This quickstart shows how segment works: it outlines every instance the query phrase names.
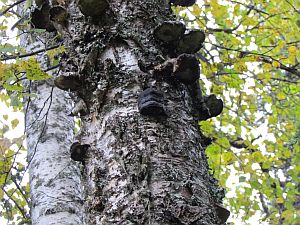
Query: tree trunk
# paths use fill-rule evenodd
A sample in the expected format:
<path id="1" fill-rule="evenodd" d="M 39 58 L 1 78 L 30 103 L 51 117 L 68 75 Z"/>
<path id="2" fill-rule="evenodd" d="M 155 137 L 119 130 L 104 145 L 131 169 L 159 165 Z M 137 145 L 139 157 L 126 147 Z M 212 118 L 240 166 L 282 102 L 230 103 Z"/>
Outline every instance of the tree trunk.
<path id="1" fill-rule="evenodd" d="M 69 147 L 73 140 L 74 136 L 74 119 L 67 115 L 71 112 L 72 102 L 67 93 L 53 86 L 53 80 L 47 81 L 31 81 L 26 84 L 31 97 L 26 100 L 25 105 L 25 128 L 27 141 L 29 173 L 31 200 L 31 219 L 33 225 L 63 225 L 84 224 L 82 208 L 83 203 L 80 177 L 81 177 L 79 166 L 69 158 Z M 42 43 L 48 43 L 47 39 L 53 38 L 53 35 L 39 36 L 38 38 L 28 35 L 21 40 L 21 44 L 29 52 L 47 47 Z M 37 56 L 41 64 L 43 69 L 45 69 L 50 66 L 47 54 L 43 53 Z"/>
<path id="2" fill-rule="evenodd" d="M 164 44 L 155 37 L 154 30 L 157 26 L 165 21 L 175 21 L 167 0 L 142 0 L 138 1 L 114 0 L 80 0 L 78 4 L 72 0 L 68 3 L 50 3 L 50 17 L 55 27 L 63 37 L 66 52 L 62 59 L 62 73 L 55 79 L 55 84 L 62 89 L 75 92 L 80 99 L 82 124 L 80 133 L 71 147 L 72 158 L 83 163 L 86 198 L 85 204 L 87 224 L 149 224 L 153 225 L 164 224 L 218 224 L 225 221 L 222 214 L 222 207 L 218 205 L 224 196 L 209 173 L 198 124 L 193 114 L 195 107 L 191 89 L 193 85 L 187 84 L 187 80 L 175 71 L 183 69 L 193 71 L 195 70 L 188 65 L 179 64 L 191 55 L 178 55 L 185 52 L 184 47 L 175 49 L 178 43 Z M 167 35 L 173 29 L 161 33 Z"/>

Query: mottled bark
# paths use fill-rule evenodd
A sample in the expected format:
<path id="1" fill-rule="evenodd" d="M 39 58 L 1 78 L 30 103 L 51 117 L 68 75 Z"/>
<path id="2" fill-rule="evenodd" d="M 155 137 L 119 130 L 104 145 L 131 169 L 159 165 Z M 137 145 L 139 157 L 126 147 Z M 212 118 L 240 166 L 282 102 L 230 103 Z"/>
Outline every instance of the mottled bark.
<path id="1" fill-rule="evenodd" d="M 153 32 L 155 27 L 165 21 L 175 20 L 167 0 L 142 0 L 138 1 L 112 0 L 107 2 L 95 1 L 93 5 L 104 9 L 87 8 L 92 0 L 85 4 L 84 1 L 79 1 L 80 6 L 73 0 L 63 5 L 67 16 L 64 22 L 54 20 L 54 26 L 63 36 L 66 52 L 62 59 L 62 76 L 56 79 L 56 85 L 63 89 L 75 92 L 85 102 L 87 115 L 81 116 L 82 124 L 80 133 L 74 142 L 84 144 L 84 149 L 89 146 L 85 155 L 83 150 L 82 159 L 75 158 L 85 164 L 84 178 L 86 197 L 85 206 L 87 214 L 87 224 L 149 224 L 153 225 L 164 224 L 220 224 L 220 219 L 217 215 L 222 194 L 209 174 L 197 120 L 193 117 L 194 101 L 188 86 L 171 76 L 167 78 L 159 78 L 153 73 L 153 69 L 167 60 L 178 57 L 178 52 L 172 50 L 154 37 Z M 163 93 L 165 115 L 153 116 L 141 115 L 138 110 L 138 97 L 141 92 L 150 87 Z"/>
<path id="2" fill-rule="evenodd" d="M 47 81 L 28 81 L 25 83 L 31 96 L 24 101 L 25 109 L 25 127 L 27 142 L 29 174 L 31 201 L 31 219 L 33 225 L 65 225 L 84 224 L 82 207 L 83 203 L 80 177 L 81 177 L 79 166 L 69 158 L 69 149 L 74 137 L 74 118 L 67 116 L 72 111 L 72 102 L 68 93 L 54 87 L 52 79 Z M 24 35 L 21 41 L 21 45 L 26 48 L 28 52 L 45 48 L 45 44 L 53 44 L 47 40 L 53 40 L 53 35 L 48 34 L 37 37 Z M 37 55 L 37 57 L 43 69 L 50 67 L 47 53 Z"/>

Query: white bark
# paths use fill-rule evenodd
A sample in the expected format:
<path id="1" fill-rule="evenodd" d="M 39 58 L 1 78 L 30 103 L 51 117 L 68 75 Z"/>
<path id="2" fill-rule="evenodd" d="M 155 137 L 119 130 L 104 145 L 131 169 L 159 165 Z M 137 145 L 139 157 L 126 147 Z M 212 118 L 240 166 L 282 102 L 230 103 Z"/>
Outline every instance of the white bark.
<path id="1" fill-rule="evenodd" d="M 73 141 L 74 125 L 74 121 L 73 117 L 66 116 L 71 112 L 72 102 L 67 93 L 58 89 L 53 87 L 53 81 L 32 81 L 28 86 L 31 96 L 29 101 L 25 103 L 26 116 L 25 125 L 27 140 L 31 202 L 31 217 L 33 225 L 66 225 L 83 224 L 83 217 L 82 206 L 83 200 L 81 195 L 82 191 L 80 177 L 80 169 L 78 164 L 71 160 L 69 151 L 69 147 Z M 31 47 L 27 47 L 28 52 L 46 47 L 39 42 L 35 42 Z M 44 68 L 49 66 L 47 62 L 47 54 L 37 56 L 39 60 Z M 23 47 L 27 42 L 24 38 L 22 41 Z"/>

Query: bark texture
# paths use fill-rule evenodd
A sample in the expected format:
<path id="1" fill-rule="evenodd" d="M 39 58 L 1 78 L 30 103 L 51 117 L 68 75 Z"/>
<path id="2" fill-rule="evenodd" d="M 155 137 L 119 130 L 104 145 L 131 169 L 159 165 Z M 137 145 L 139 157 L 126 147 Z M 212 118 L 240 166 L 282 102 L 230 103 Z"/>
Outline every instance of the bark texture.
<path id="1" fill-rule="evenodd" d="M 72 102 L 67 92 L 63 91 L 53 86 L 53 81 L 49 80 L 47 81 L 35 81 L 27 82 L 27 86 L 30 96 L 25 103 L 25 128 L 27 140 L 28 157 L 31 200 L 31 219 L 33 225 L 65 225 L 84 224 L 82 208 L 83 203 L 80 176 L 81 178 L 80 170 L 77 164 L 69 158 L 69 149 L 74 137 L 74 118 L 66 116 L 71 112 Z M 29 35 L 21 40 L 21 45 L 26 46 L 27 52 L 45 48 L 45 44 L 50 44 L 47 39 L 53 39 L 51 35 L 35 37 Z M 50 66 L 47 54 L 44 53 L 37 56 L 44 70 Z"/>
<path id="2" fill-rule="evenodd" d="M 67 3 L 60 3 L 67 15 L 65 22 L 53 20 L 57 31 L 63 36 L 66 52 L 62 59 L 63 71 L 60 77 L 56 79 L 56 85 L 63 89 L 75 92 L 81 100 L 85 102 L 87 114 L 81 117 L 82 125 L 80 133 L 74 142 L 90 147 L 82 159 L 85 165 L 84 177 L 86 197 L 85 206 L 87 214 L 87 224 L 103 225 L 116 224 L 136 224 L 167 225 L 175 224 L 204 225 L 220 224 L 220 219 L 217 215 L 216 203 L 220 203 L 223 194 L 209 174 L 199 129 L 197 122 L 193 116 L 194 105 L 191 93 L 186 85 L 172 78 L 158 79 L 153 72 L 154 67 L 178 56 L 177 52 L 157 40 L 153 34 L 155 27 L 165 21 L 175 20 L 170 8 L 170 3 L 165 0 L 113 0 L 102 3 L 97 2 L 97 7 L 104 7 L 103 10 L 88 8 L 92 1 L 71 1 Z M 150 87 L 162 93 L 165 115 L 155 116 L 144 116 L 138 112 L 138 96 L 144 90 Z M 59 4 L 51 1 L 52 6 Z"/>

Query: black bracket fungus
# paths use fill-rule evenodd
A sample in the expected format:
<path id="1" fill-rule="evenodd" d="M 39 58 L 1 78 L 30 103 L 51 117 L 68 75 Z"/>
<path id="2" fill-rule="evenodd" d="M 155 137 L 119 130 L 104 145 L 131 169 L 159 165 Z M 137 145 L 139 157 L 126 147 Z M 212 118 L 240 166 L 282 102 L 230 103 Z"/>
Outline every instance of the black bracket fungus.
<path id="1" fill-rule="evenodd" d="M 168 60 L 162 64 L 159 65 L 155 67 L 153 71 L 153 75 L 158 79 L 162 77 L 163 78 L 168 78 L 166 79 L 172 78 L 186 85 L 192 84 L 197 80 L 199 79 L 200 75 L 200 70 L 199 63 L 197 59 L 194 55 L 188 54 L 182 54 L 177 57 L 178 58 L 173 58 Z"/>
<path id="2" fill-rule="evenodd" d="M 50 20 L 62 25 L 66 25 L 67 24 L 68 14 L 66 8 L 65 8 L 61 6 L 58 5 L 53 7 L 49 10 L 50 18 Z"/>
<path id="3" fill-rule="evenodd" d="M 184 35 L 186 28 L 184 24 L 178 21 L 164 21 L 163 23 L 157 26 L 154 30 L 154 36 L 158 39 L 164 42 L 169 42 L 178 40 Z"/>
<path id="4" fill-rule="evenodd" d="M 167 115 L 165 110 L 164 103 L 164 98 L 163 93 L 162 93 L 159 91 L 152 88 L 148 88 L 141 92 L 138 98 L 138 106 L 139 112 L 143 115 L 156 117 L 161 116 L 165 116 Z"/>
<path id="5" fill-rule="evenodd" d="M 175 5 L 188 7 L 194 5 L 196 1 L 197 0 L 170 0 L 170 3 L 173 3 Z"/>
<path id="6" fill-rule="evenodd" d="M 215 95 L 210 95 L 208 96 L 204 96 L 203 99 L 203 107 L 201 111 L 200 109 L 199 116 L 198 120 L 206 120 L 210 118 L 218 116 L 222 112 L 223 108 L 223 102 L 221 99 L 217 99 Z"/>
<path id="7" fill-rule="evenodd" d="M 160 80 L 160 78 L 170 78 L 173 72 L 174 64 L 174 60 L 172 59 L 170 60 L 168 60 L 162 64 L 159 65 L 154 67 L 153 72 L 153 74 L 157 80 Z"/>
<path id="8" fill-rule="evenodd" d="M 88 16 L 89 16 L 95 19 L 97 18 L 101 18 L 102 13 L 107 9 L 108 5 L 108 4 L 107 0 L 79 0 L 78 4 L 81 12 L 82 12 L 83 15 Z"/>
<path id="9" fill-rule="evenodd" d="M 189 54 L 182 54 L 177 57 L 176 62 L 174 65 L 173 74 L 174 77 L 178 80 L 184 84 L 188 85 L 193 83 L 200 78 L 200 71 L 199 62 L 197 58 L 193 55 Z"/>
<path id="10" fill-rule="evenodd" d="M 55 86 L 63 90 L 68 91 L 75 91 L 80 89 L 81 85 L 81 83 L 78 77 L 78 76 L 71 75 L 69 76 L 58 76 L 54 81 Z"/>
<path id="11" fill-rule="evenodd" d="M 203 43 L 205 39 L 205 34 L 203 31 L 199 30 L 191 30 L 187 32 L 180 40 L 177 47 L 177 51 L 179 54 L 183 53 L 187 53 L 192 54 L 197 52 L 203 47 Z"/>
<path id="12" fill-rule="evenodd" d="M 51 32 L 55 31 L 55 28 L 50 20 L 49 12 L 50 8 L 51 7 L 47 4 L 43 4 L 39 10 L 39 8 L 35 8 L 33 12 L 31 14 L 31 23 L 33 28 L 38 29 L 46 29 L 46 31 Z"/>
<path id="13" fill-rule="evenodd" d="M 219 204 L 215 203 L 215 206 L 214 204 L 217 214 L 217 215 L 219 218 L 221 222 L 221 224 L 224 224 L 226 222 L 230 215 L 230 211 L 226 209 L 226 208 Z"/>
<path id="14" fill-rule="evenodd" d="M 84 161 L 84 159 L 87 151 L 90 146 L 91 145 L 85 144 L 82 145 L 78 142 L 76 142 L 72 144 L 70 148 L 71 158 L 72 159 L 75 161 L 85 162 Z"/>

